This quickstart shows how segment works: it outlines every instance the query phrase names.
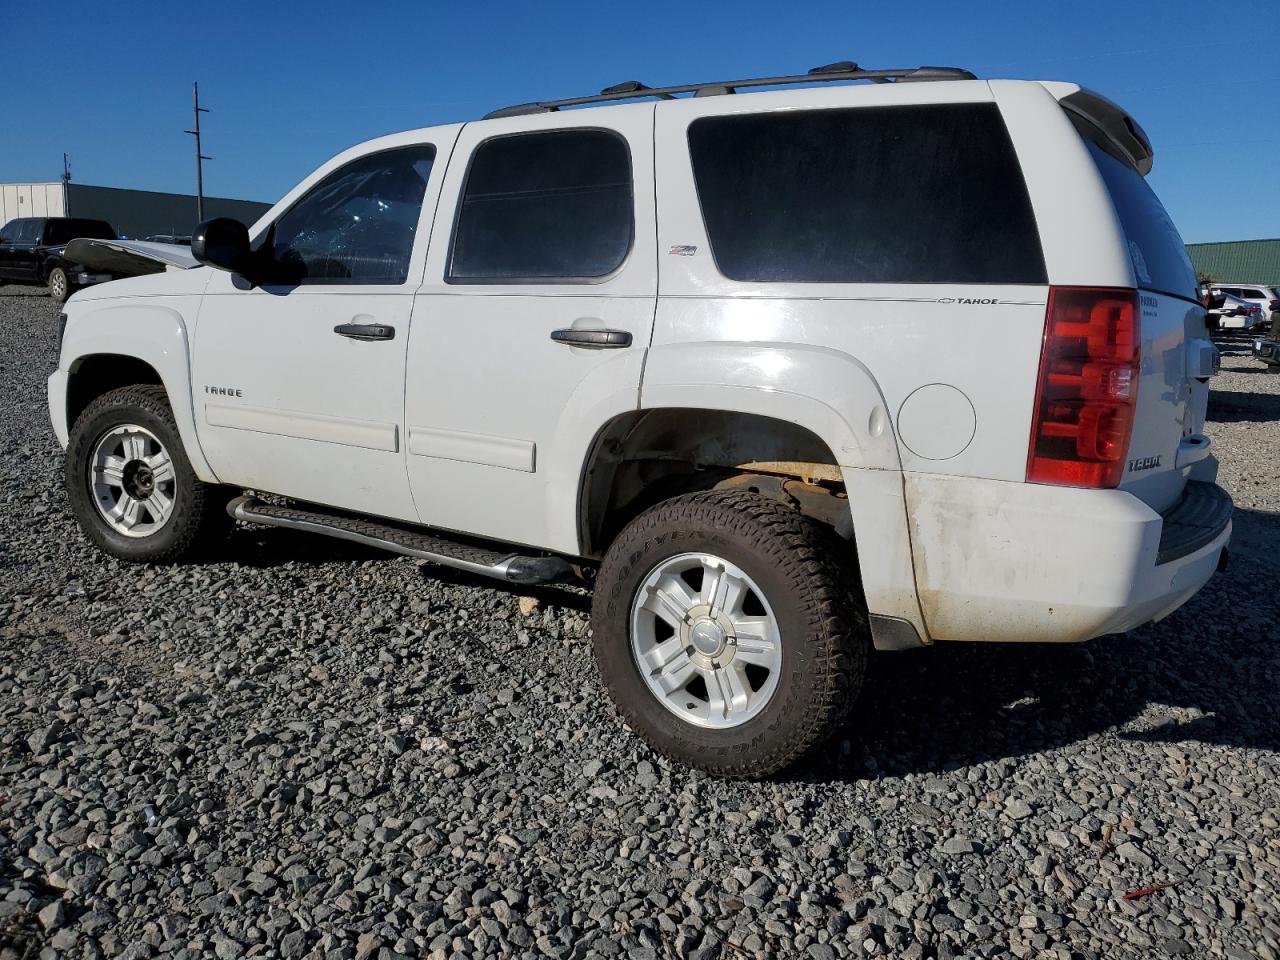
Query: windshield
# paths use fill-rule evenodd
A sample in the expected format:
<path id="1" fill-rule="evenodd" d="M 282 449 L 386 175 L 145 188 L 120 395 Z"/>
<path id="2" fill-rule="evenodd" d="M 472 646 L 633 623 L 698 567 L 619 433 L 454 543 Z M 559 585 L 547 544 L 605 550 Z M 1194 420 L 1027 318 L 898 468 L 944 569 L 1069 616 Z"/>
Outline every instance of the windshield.
<path id="1" fill-rule="evenodd" d="M 110 225 L 103 221 L 86 219 L 58 219 L 48 221 L 45 233 L 45 245 L 61 245 L 77 238 L 116 240 L 116 234 Z"/>

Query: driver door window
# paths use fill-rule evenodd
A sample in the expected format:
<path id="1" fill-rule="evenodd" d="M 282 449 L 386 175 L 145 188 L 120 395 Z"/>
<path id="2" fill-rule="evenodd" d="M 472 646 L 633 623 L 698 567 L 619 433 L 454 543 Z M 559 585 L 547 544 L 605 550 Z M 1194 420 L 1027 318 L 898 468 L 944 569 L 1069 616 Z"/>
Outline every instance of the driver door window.
<path id="1" fill-rule="evenodd" d="M 361 157 L 328 175 L 273 224 L 260 247 L 261 251 L 276 263 L 278 282 L 289 284 L 350 284 L 403 285 L 407 279 L 422 203 L 435 155 L 434 146 L 420 144 Z"/>

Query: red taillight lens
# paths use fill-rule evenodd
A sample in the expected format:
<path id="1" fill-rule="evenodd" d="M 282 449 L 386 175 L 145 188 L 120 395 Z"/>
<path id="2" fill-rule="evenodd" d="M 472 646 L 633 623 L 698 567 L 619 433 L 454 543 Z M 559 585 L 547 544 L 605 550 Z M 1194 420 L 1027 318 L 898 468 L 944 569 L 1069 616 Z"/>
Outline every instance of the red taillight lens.
<path id="1" fill-rule="evenodd" d="M 1026 477 L 1029 482 L 1092 487 L 1115 487 L 1123 474 L 1137 400 L 1140 344 L 1138 298 L 1135 290 L 1056 287 L 1050 289 Z"/>

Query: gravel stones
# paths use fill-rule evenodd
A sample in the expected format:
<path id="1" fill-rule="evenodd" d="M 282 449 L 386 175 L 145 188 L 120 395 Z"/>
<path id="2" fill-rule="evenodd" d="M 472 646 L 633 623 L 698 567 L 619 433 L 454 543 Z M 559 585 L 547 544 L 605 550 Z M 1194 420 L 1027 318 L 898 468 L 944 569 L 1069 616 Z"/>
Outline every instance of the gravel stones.
<path id="1" fill-rule="evenodd" d="M 173 568 L 124 567 L 91 550 L 68 517 L 43 392 L 57 342 L 56 305 L 9 286 L 0 294 L 0 372 L 8 392 L 0 414 L 0 956 L 231 958 L 560 957 L 999 957 L 1280 956 L 1280 653 L 1274 559 L 1280 527 L 1280 377 L 1263 376 L 1234 342 L 1214 386 L 1208 430 L 1238 508 L 1231 565 L 1186 607 L 1159 624 L 1076 648 L 958 646 L 874 658 L 867 692 L 840 738 L 809 763 L 765 783 L 722 782 L 657 761 L 622 727 L 593 674 L 583 594 L 549 588 L 532 607 L 496 585 L 330 540 L 244 527 L 207 563 Z M 1121 894 L 1170 881 L 1176 886 L 1126 902 Z"/>

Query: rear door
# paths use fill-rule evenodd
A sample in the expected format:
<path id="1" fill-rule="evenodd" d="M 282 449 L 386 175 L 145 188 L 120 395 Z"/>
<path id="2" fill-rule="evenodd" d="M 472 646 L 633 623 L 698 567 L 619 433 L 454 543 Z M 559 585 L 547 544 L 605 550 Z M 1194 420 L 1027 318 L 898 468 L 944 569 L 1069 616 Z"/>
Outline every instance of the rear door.
<path id="1" fill-rule="evenodd" d="M 1161 511 L 1180 497 L 1189 468 L 1209 455 L 1210 441 L 1203 433 L 1209 386 L 1216 351 L 1206 331 L 1204 309 L 1197 297 L 1195 273 L 1184 244 L 1172 220 L 1143 176 L 1129 163 L 1086 135 L 1087 146 L 1112 202 L 1127 245 L 1140 300 L 1141 360 L 1138 403 L 1126 467 L 1120 486 Z"/>
<path id="2" fill-rule="evenodd" d="M 610 418 L 637 407 L 641 373 L 652 330 L 656 293 L 652 104 L 639 104 L 481 122 L 463 128 L 447 172 L 423 286 L 415 301 L 405 397 L 409 478 L 421 521 L 434 526 L 573 553 L 578 551 L 577 500 L 584 459 L 598 431 Z"/>

